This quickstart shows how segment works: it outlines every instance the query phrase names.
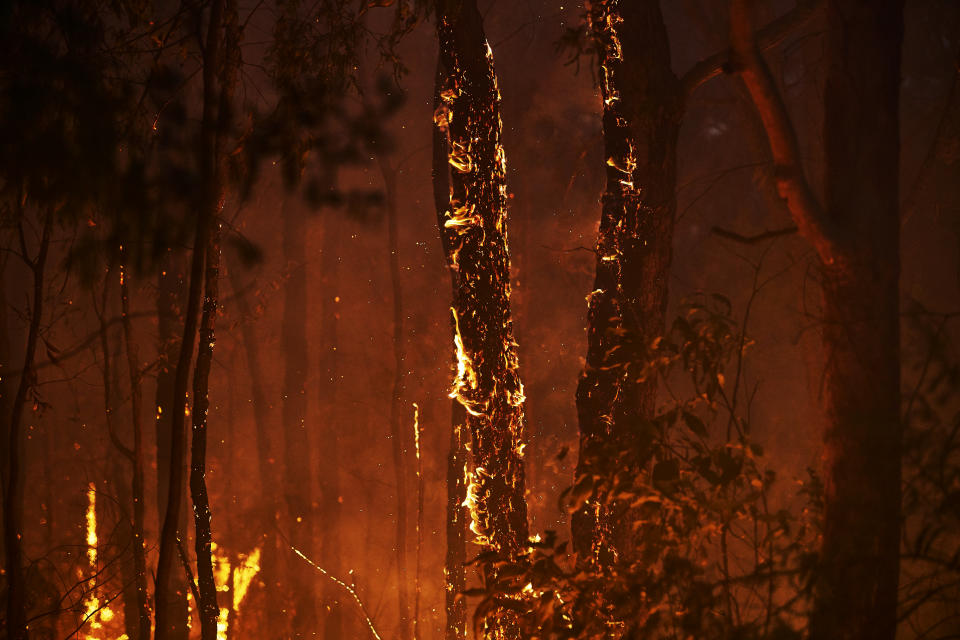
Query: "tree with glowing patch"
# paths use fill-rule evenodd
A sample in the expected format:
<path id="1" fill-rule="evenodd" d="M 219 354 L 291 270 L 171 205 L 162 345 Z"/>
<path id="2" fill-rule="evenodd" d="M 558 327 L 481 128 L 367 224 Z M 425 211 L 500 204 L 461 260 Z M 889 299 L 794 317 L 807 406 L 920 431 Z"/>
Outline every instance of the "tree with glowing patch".
<path id="1" fill-rule="evenodd" d="M 438 222 L 448 266 L 456 272 L 452 309 L 457 368 L 452 395 L 465 409 L 475 466 L 469 489 L 473 533 L 487 555 L 481 570 L 488 588 L 499 579 L 494 558 L 518 558 L 526 552 L 529 542 L 523 466 L 524 399 L 510 309 L 510 273 L 507 234 L 506 160 L 501 141 L 500 96 L 494 70 L 492 52 L 484 34 L 481 16 L 473 0 L 439 0 L 435 8 L 440 51 L 435 121 L 446 151 L 446 163 L 436 171 L 446 173 L 449 195 L 445 206 L 438 210 Z M 485 637 L 514 637 L 512 614 L 503 606 L 486 611 L 478 621 Z"/>

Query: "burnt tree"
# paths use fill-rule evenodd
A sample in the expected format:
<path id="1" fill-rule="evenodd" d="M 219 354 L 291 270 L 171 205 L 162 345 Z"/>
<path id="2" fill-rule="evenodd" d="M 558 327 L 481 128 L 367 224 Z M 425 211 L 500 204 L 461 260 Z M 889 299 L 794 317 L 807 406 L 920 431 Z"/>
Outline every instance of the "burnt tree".
<path id="1" fill-rule="evenodd" d="M 435 8 L 440 52 L 436 93 L 438 104 L 434 119 L 446 152 L 446 183 L 449 187 L 445 206 L 438 209 L 438 222 L 448 267 L 456 272 L 452 309 L 457 370 L 451 395 L 465 408 L 475 465 L 468 496 L 476 540 L 486 550 L 502 558 L 519 558 L 529 546 L 523 463 L 524 399 L 510 309 L 510 270 L 507 237 L 506 159 L 501 142 L 500 96 L 494 70 L 492 52 L 484 34 L 481 16 L 473 0 L 439 0 Z M 482 624 L 485 637 L 511 637 L 515 635 L 512 614 L 500 607 L 485 613 Z M 488 584 L 498 578 L 493 562 L 486 562 L 482 572 Z"/>

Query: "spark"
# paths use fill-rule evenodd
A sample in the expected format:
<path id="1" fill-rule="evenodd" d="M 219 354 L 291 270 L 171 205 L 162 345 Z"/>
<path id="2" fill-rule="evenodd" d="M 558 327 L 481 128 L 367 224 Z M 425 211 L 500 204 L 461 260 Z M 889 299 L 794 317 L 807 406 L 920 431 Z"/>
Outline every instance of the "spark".
<path id="1" fill-rule="evenodd" d="M 289 544 L 289 548 L 297 555 L 323 575 L 341 587 L 348 592 L 357 604 L 366 624 L 372 635 L 377 640 L 383 640 L 377 630 L 356 590 L 350 585 L 335 576 L 312 561 L 303 552 Z"/>

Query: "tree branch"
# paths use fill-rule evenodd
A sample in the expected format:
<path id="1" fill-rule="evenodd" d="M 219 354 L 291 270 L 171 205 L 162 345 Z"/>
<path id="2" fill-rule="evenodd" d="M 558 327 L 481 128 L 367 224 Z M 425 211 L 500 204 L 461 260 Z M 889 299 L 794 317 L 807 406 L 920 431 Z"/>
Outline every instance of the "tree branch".
<path id="1" fill-rule="evenodd" d="M 739 233 L 716 226 L 711 229 L 712 233 L 723 238 L 744 244 L 751 245 L 756 244 L 765 240 L 793 234 L 799 230 L 796 226 L 790 226 L 782 229 L 770 230 L 751 236 L 746 236 Z"/>
<path id="2" fill-rule="evenodd" d="M 790 11 L 759 30 L 756 36 L 758 46 L 762 51 L 771 48 L 781 43 L 791 33 L 808 22 L 822 6 L 824 0 L 798 0 L 797 5 Z M 696 88 L 727 71 L 734 56 L 732 47 L 712 55 L 694 64 L 681 78 L 682 95 L 688 98 Z"/>
<path id="3" fill-rule="evenodd" d="M 775 179 L 779 196 L 783 199 L 801 235 L 812 243 L 824 263 L 832 265 L 840 256 L 840 233 L 819 203 L 804 175 L 797 138 L 784 102 L 762 55 L 753 27 L 751 13 L 751 0 L 732 0 L 730 13 L 732 53 L 730 69 L 742 79 L 763 123 L 775 165 Z"/>

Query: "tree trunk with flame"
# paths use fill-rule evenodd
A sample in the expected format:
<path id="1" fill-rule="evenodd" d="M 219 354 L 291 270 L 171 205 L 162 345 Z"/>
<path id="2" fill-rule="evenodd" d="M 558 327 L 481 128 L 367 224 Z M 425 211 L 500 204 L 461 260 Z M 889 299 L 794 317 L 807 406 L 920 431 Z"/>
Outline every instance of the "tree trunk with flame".
<path id="1" fill-rule="evenodd" d="M 745 83 L 764 126 L 777 169 L 778 188 L 801 234 L 815 247 L 821 264 L 826 366 L 824 387 L 827 422 L 824 437 L 824 533 L 810 629 L 813 640 L 884 640 L 895 636 L 899 549 L 901 450 L 899 342 L 899 115 L 900 47 L 903 29 L 902 3 L 892 0 L 834 0 L 827 3 L 825 114 L 824 132 L 826 153 L 825 198 L 821 205 L 804 176 L 795 132 L 774 80 L 760 52 L 752 26 L 752 6 L 748 0 L 731 1 L 731 37 L 734 52 L 733 67 Z"/>
<path id="2" fill-rule="evenodd" d="M 580 560 L 604 565 L 620 560 L 629 563 L 635 554 L 636 533 L 626 508 L 614 502 L 617 472 L 638 473 L 649 457 L 657 387 L 655 377 L 644 379 L 640 374 L 652 342 L 663 333 L 675 209 L 676 147 L 683 107 L 679 83 L 671 68 L 667 35 L 657 0 L 629 2 L 598 0 L 589 4 L 589 23 L 599 48 L 605 155 L 607 159 L 607 186 L 603 197 L 594 288 L 588 299 L 588 349 L 585 367 L 576 390 L 580 435 L 580 454 L 577 467 L 577 483 L 589 490 L 587 502 L 573 517 L 573 541 Z"/>
<path id="3" fill-rule="evenodd" d="M 528 546 L 528 528 L 523 463 L 524 398 L 510 311 L 510 272 L 507 239 L 507 197 L 505 179 L 506 160 L 501 141 L 500 99 L 491 51 L 484 34 L 481 16 L 473 0 L 438 0 L 437 23 L 440 53 L 435 122 L 445 142 L 449 190 L 446 205 L 437 215 L 448 266 L 456 272 L 452 309 L 457 359 L 457 373 L 452 394 L 466 411 L 475 465 L 468 496 L 472 517 L 472 529 L 483 548 L 502 558 L 518 558 Z M 482 620 L 485 637 L 510 637 L 514 634 L 511 614 L 504 609 L 493 609 Z M 492 562 L 482 569 L 489 585 L 498 578 Z"/>

